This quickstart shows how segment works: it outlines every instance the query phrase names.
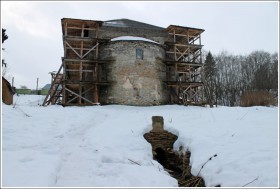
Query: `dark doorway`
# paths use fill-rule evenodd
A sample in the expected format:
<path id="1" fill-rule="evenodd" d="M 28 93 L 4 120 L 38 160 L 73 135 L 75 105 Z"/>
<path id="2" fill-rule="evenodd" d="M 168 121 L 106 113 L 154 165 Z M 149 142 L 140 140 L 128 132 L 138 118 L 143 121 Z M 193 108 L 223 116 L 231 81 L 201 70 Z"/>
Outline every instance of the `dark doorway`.
<path id="1" fill-rule="evenodd" d="M 89 37 L 89 32 L 88 28 L 90 27 L 86 26 L 85 27 L 84 32 L 84 36 L 82 37 Z"/>
<path id="2" fill-rule="evenodd" d="M 166 156 L 165 151 L 161 148 L 156 148 L 155 152 L 156 152 L 155 158 L 161 165 L 165 166 L 166 162 Z"/>

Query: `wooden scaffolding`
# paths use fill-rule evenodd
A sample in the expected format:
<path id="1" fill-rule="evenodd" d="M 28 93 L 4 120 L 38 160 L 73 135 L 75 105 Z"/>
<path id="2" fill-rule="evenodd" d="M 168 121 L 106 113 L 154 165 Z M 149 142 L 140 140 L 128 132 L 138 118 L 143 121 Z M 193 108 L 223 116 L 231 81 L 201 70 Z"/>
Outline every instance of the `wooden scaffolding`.
<path id="1" fill-rule="evenodd" d="M 202 80 L 202 73 L 203 69 L 201 49 L 202 49 L 201 40 L 201 34 L 205 31 L 202 29 L 193 28 L 171 25 L 167 27 L 168 37 L 168 41 L 165 42 L 166 50 L 166 56 L 165 63 L 167 68 L 166 72 L 167 74 L 167 78 L 166 83 L 169 89 L 170 93 L 170 103 L 182 104 L 187 105 L 202 105 L 204 102 L 204 84 Z"/>
<path id="2" fill-rule="evenodd" d="M 60 103 L 65 106 L 74 105 L 79 105 L 83 106 L 88 105 L 95 105 L 99 104 L 99 91 L 100 87 L 105 87 L 109 85 L 107 79 L 106 64 L 110 61 L 104 60 L 100 60 L 98 56 L 99 46 L 101 43 L 105 43 L 109 40 L 98 38 L 98 32 L 103 22 L 102 21 L 86 20 L 63 18 L 61 20 L 63 37 L 64 55 L 62 58 L 62 63 L 58 72 L 53 75 L 53 81 L 50 89 L 43 103 L 45 105 Z"/>

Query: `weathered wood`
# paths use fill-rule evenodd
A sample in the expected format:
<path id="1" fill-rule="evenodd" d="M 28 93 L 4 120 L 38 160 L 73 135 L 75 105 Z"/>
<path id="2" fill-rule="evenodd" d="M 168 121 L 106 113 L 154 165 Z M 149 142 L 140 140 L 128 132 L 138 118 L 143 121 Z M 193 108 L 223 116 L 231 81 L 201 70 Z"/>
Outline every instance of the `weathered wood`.
<path id="1" fill-rule="evenodd" d="M 48 98 L 49 98 L 52 91 L 52 89 L 55 84 L 55 82 L 53 82 L 52 83 L 47 95 L 46 96 L 42 105 L 45 106 L 48 100 Z M 62 63 L 57 73 L 55 78 L 53 79 L 56 81 L 57 78 L 60 73 L 61 69 L 62 70 L 63 65 Z M 51 97 L 49 101 L 51 101 L 52 97 Z"/>
<path id="2" fill-rule="evenodd" d="M 66 28 L 71 29 L 83 30 L 82 29 L 82 27 L 75 27 L 71 26 L 73 27 L 70 26 Z M 97 29 L 93 28 L 84 28 L 84 30 L 96 31 L 95 30 Z"/>
<path id="3" fill-rule="evenodd" d="M 167 66 L 167 72 L 166 70 L 167 78 L 166 85 L 170 88 L 171 92 L 169 98 L 171 102 L 177 99 L 177 103 L 190 104 L 200 104 L 202 103 L 200 99 L 203 94 L 199 90 L 205 86 L 201 80 L 201 71 L 203 67 L 202 61 L 201 50 L 202 47 L 201 42 L 201 34 L 204 30 L 196 28 L 185 27 L 181 26 L 171 25 L 166 28 L 168 35 L 173 37 L 173 39 L 164 43 L 166 47 L 166 53 L 168 58 L 174 60 L 165 60 L 164 62 Z M 199 44 L 194 44 L 198 41 L 199 39 Z M 174 90 L 175 94 L 173 92 Z"/>
<path id="4" fill-rule="evenodd" d="M 73 62 L 83 62 L 94 63 L 99 62 L 97 63 L 102 64 L 110 63 L 115 60 L 111 59 L 105 60 L 101 59 L 103 60 L 99 59 L 94 59 L 90 60 L 84 59 L 70 59 L 64 58 L 61 60 L 68 63 Z M 91 65 L 93 64 L 89 64 Z"/>
<path id="5" fill-rule="evenodd" d="M 71 51 L 72 49 L 74 53 L 80 58 L 82 58 L 80 54 L 66 41 L 65 40 L 66 45 L 68 45 L 71 49 Z"/>
<path id="6" fill-rule="evenodd" d="M 96 45 L 92 47 L 89 51 L 79 58 L 83 59 L 81 58 L 83 58 L 93 50 L 100 44 L 98 42 Z"/>
<path id="7" fill-rule="evenodd" d="M 77 95 L 76 96 L 81 98 L 86 101 L 92 104 L 95 104 L 93 102 L 83 97 L 76 93 L 65 87 L 65 90 L 73 94 L 73 95 Z"/>
<path id="8" fill-rule="evenodd" d="M 92 87 L 91 87 L 85 91 L 79 95 L 82 95 L 88 92 L 94 88 Z M 69 103 L 78 98 L 77 96 L 73 98 L 66 102 Z"/>

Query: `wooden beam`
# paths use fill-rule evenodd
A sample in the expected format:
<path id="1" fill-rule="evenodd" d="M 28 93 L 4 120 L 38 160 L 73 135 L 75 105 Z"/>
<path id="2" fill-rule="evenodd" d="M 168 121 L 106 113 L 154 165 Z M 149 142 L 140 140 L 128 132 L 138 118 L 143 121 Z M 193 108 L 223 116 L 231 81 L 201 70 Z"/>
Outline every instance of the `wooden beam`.
<path id="1" fill-rule="evenodd" d="M 84 62 L 82 63 L 86 62 L 90 63 L 94 62 L 92 63 L 98 62 L 99 64 L 102 63 L 100 64 L 104 63 L 108 63 L 114 61 L 113 59 L 104 60 L 98 59 L 100 60 L 96 59 L 95 60 L 91 59 L 93 60 L 79 59 L 73 59 L 63 58 L 63 61 L 70 63 L 68 62 Z"/>
<path id="2" fill-rule="evenodd" d="M 90 103 L 94 105 L 95 104 L 97 103 L 94 103 L 87 99 L 74 92 L 69 89 L 65 87 L 65 90 L 73 94 L 73 95 L 77 95 L 76 96 L 81 98 Z"/>
<path id="3" fill-rule="evenodd" d="M 65 36 L 69 35 L 68 34 L 67 27 L 67 22 L 65 22 Z"/>
<path id="4" fill-rule="evenodd" d="M 83 27 L 79 27 L 69 26 L 68 29 L 74 29 L 81 30 L 82 28 Z M 84 28 L 84 30 L 92 30 L 93 31 L 97 29 L 93 28 Z"/>
<path id="5" fill-rule="evenodd" d="M 81 31 L 82 29 L 81 33 L 81 37 L 84 37 L 84 22 L 82 25 Z"/>
<path id="6" fill-rule="evenodd" d="M 70 69 L 66 69 L 66 71 L 73 72 L 81 72 L 79 73 L 86 72 L 93 72 L 93 70 L 82 70 L 78 69 L 80 70 Z"/>
<path id="7" fill-rule="evenodd" d="M 45 106 L 47 102 L 49 97 L 50 97 L 50 102 L 52 98 L 50 95 L 52 91 L 53 86 L 54 88 L 55 82 L 53 82 L 52 83 L 47 95 L 46 96 L 42 105 Z M 56 81 L 57 78 L 63 66 L 63 65 L 62 63 L 57 73 L 55 79 L 54 77 L 54 81 Z"/>
<path id="8" fill-rule="evenodd" d="M 66 70 L 65 62 L 62 63 L 63 67 L 63 76 L 62 91 L 62 104 L 65 104 L 66 100 L 66 96 L 64 95 L 66 95 L 65 86 L 66 73 L 65 68 Z"/>
<path id="9" fill-rule="evenodd" d="M 76 52 L 75 48 L 74 50 L 73 47 L 66 41 L 64 42 L 73 50 L 76 55 L 82 59 L 82 57 L 78 54 L 80 53 Z"/>
<path id="10" fill-rule="evenodd" d="M 98 41 L 97 44 L 94 46 L 86 53 L 81 57 L 80 58 L 82 59 L 93 50 L 99 45 Z"/>
<path id="11" fill-rule="evenodd" d="M 91 87 L 82 93 L 80 94 L 82 95 L 86 93 L 92 89 L 94 88 L 92 87 Z M 79 98 L 77 96 L 73 98 L 68 101 L 67 103 L 69 103 L 76 99 L 77 98 Z"/>

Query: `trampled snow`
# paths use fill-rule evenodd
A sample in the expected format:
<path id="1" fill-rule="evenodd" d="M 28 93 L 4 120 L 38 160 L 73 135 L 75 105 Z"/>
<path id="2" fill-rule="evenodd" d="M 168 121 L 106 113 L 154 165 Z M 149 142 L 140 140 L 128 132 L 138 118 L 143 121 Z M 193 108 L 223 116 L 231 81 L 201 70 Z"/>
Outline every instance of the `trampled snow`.
<path id="1" fill-rule="evenodd" d="M 129 36 L 119 36 L 121 37 L 117 37 L 110 40 L 113 41 L 145 41 L 153 43 L 159 44 L 159 43 L 149 39 L 141 37 Z"/>
<path id="2" fill-rule="evenodd" d="M 213 155 L 218 155 L 207 163 L 199 174 L 204 178 L 207 187 L 211 187 L 219 184 L 223 187 L 240 187 L 252 181 L 247 187 L 278 187 L 278 107 L 219 107 L 215 108 L 172 105 L 147 107 L 141 107 L 114 105 L 85 107 L 64 107 L 56 105 L 45 107 L 37 106 L 43 102 L 44 96 L 21 95 L 23 96 L 15 96 L 16 107 L 8 106 L 2 103 L 2 185 L 6 187 L 100 187 L 177 187 L 177 181 L 169 175 L 157 161 L 153 160 L 151 146 L 142 135 L 151 129 L 151 117 L 155 115 L 164 116 L 165 129 L 179 136 L 174 145 L 174 149 L 178 150 L 180 146 L 191 151 L 191 158 L 192 174 L 197 175 L 202 165 Z"/>

